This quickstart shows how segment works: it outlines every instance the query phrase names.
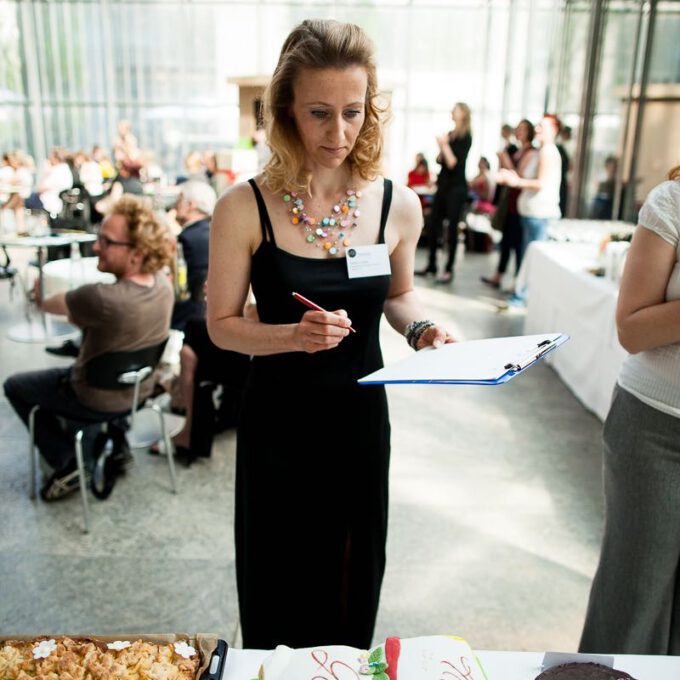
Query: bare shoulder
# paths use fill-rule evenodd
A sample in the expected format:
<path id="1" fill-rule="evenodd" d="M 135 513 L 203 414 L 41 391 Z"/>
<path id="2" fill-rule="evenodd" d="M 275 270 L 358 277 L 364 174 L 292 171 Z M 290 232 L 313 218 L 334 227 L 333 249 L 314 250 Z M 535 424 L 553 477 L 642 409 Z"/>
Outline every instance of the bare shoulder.
<path id="1" fill-rule="evenodd" d="M 257 241 L 260 232 L 259 225 L 259 217 L 255 195 L 251 186 L 244 182 L 229 187 L 217 201 L 213 214 L 212 229 L 219 234 L 227 234 L 231 237 L 237 237 L 242 241 L 247 241 L 253 244 Z"/>
<path id="2" fill-rule="evenodd" d="M 419 233 L 422 227 L 422 210 L 420 201 L 416 193 L 408 187 L 401 184 L 393 183 L 393 191 L 392 204 L 390 210 L 390 222 L 396 226 L 401 234 L 405 236 L 414 230 Z"/>
<path id="3" fill-rule="evenodd" d="M 217 215 L 223 214 L 236 215 L 246 214 L 254 209 L 257 210 L 256 199 L 252 188 L 248 183 L 242 182 L 229 187 L 220 197 L 215 206 L 214 214 Z"/>

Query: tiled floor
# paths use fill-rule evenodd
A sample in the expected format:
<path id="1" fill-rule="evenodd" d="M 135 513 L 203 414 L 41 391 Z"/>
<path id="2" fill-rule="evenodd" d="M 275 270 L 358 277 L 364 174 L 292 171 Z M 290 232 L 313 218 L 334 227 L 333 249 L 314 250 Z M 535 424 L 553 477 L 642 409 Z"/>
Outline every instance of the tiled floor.
<path id="1" fill-rule="evenodd" d="M 458 633 L 479 649 L 576 650 L 602 529 L 599 421 L 582 407 L 548 366 L 540 365 L 503 387 L 394 386 L 389 392 L 393 432 L 388 563 L 375 637 Z M 232 531 L 235 438 L 233 430 L 219 437 L 210 460 L 179 471 L 179 495 L 171 495 L 165 461 L 137 452 L 134 467 L 105 502 L 92 501 L 92 532 L 83 536 L 78 497 L 50 505 L 28 499 L 27 433 L 2 397 L 0 409 L 0 635 L 34 633 L 217 632 L 231 642 L 239 640 Z M 443 321 L 461 339 L 521 334 L 523 316 L 497 313 L 492 294 L 478 280 L 493 267 L 493 256 L 467 254 L 458 263 L 456 283 L 443 287 L 419 280 L 419 291 L 429 317 Z M 21 303 L 8 301 L 7 282 L 0 282 L 0 379 L 19 371 L 67 363 L 46 354 L 42 345 L 19 344 L 5 339 L 8 326 L 21 319 Z M 382 336 L 386 361 L 408 354 L 406 343 L 385 325 Z"/>

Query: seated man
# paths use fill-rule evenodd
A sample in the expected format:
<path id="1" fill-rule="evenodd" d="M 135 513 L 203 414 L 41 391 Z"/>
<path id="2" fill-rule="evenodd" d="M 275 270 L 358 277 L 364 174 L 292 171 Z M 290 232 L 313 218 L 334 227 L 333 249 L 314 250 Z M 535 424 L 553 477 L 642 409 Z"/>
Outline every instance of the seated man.
<path id="1" fill-rule="evenodd" d="M 20 418 L 27 424 L 31 408 L 40 406 L 35 422 L 36 442 L 42 457 L 55 470 L 40 492 L 44 500 L 55 500 L 79 488 L 72 438 L 62 425 L 59 416 L 69 419 L 95 419 L 103 414 L 120 413 L 130 409 L 133 388 L 110 391 L 90 387 L 85 380 L 84 365 L 92 358 L 108 352 L 137 350 L 162 342 L 168 335 L 173 302 L 173 290 L 168 278 L 161 270 L 171 260 L 172 240 L 166 229 L 140 198 L 126 195 L 116 203 L 111 213 L 103 223 L 93 250 L 99 256 L 98 269 L 116 275 L 115 284 L 90 284 L 41 300 L 36 285 L 36 301 L 45 312 L 68 316 L 71 322 L 83 330 L 83 342 L 74 366 L 15 374 L 7 379 L 4 385 L 5 394 Z M 141 384 L 140 400 L 146 398 L 154 387 L 150 378 Z"/>
<path id="2" fill-rule="evenodd" d="M 173 329 L 184 331 L 185 324 L 191 317 L 205 317 L 205 309 L 203 288 L 207 277 L 208 270 L 210 221 L 216 200 L 215 192 L 206 182 L 188 181 L 182 184 L 177 198 L 175 219 L 183 228 L 177 239 L 182 248 L 183 255 L 187 266 L 187 286 L 188 299 L 176 301 L 173 312 L 171 325 Z"/>

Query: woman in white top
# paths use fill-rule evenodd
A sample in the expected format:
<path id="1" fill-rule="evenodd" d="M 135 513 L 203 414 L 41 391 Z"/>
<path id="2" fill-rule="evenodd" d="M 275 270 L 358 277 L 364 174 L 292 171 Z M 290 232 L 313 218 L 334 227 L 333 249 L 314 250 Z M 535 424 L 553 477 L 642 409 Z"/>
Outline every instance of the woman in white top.
<path id="1" fill-rule="evenodd" d="M 559 219 L 561 215 L 559 204 L 562 161 L 554 141 L 562 126 L 556 115 L 546 114 L 535 129 L 535 139 L 540 145 L 539 153 L 533 155 L 524 168 L 521 177 L 515 170 L 501 169 L 496 182 L 522 190 L 517 202 L 517 207 L 521 220 L 523 235 L 522 254 L 532 241 L 545 240 L 550 219 Z M 525 291 L 518 290 L 513 297 L 515 302 L 524 303 Z"/>
<path id="2" fill-rule="evenodd" d="M 622 367 L 604 429 L 604 458 L 605 528 L 599 566 L 593 583 L 580 651 L 591 652 L 680 655 L 680 166 L 669 173 L 669 179 L 652 190 L 642 208 L 624 272 L 617 309 L 618 336 L 623 347 L 631 353 Z"/>

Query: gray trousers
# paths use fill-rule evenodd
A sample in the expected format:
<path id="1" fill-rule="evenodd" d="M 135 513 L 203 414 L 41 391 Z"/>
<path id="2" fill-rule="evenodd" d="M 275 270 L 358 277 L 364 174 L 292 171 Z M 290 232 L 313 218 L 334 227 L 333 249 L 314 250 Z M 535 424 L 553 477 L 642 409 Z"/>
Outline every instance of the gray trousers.
<path id="1" fill-rule="evenodd" d="M 647 405 L 617 385 L 604 427 L 604 459 L 605 527 L 599 565 L 593 583 L 579 652 L 680 655 L 680 419 Z"/>

